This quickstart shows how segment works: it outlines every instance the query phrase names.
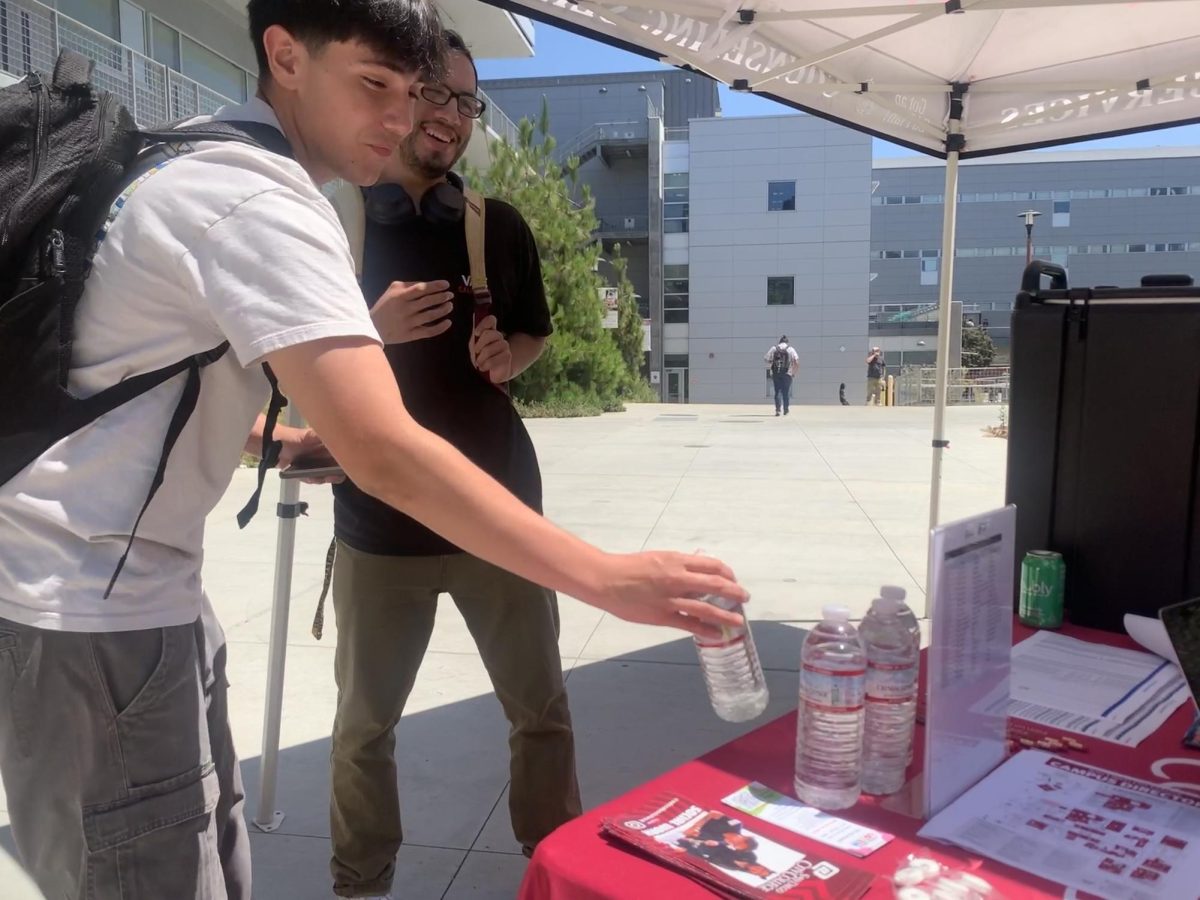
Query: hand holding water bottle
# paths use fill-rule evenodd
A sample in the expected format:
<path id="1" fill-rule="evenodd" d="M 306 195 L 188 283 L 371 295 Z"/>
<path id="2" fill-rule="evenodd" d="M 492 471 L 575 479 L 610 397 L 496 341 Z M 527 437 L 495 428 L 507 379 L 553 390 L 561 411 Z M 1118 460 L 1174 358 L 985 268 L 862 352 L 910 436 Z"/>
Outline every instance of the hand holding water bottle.
<path id="1" fill-rule="evenodd" d="M 747 721 L 760 715 L 767 705 L 769 694 L 751 631 L 740 602 L 715 593 L 709 593 L 700 601 L 714 608 L 739 614 L 740 624 L 723 626 L 718 635 L 703 636 L 697 635 L 694 639 L 707 692 L 714 710 L 721 719 L 733 722 Z"/>

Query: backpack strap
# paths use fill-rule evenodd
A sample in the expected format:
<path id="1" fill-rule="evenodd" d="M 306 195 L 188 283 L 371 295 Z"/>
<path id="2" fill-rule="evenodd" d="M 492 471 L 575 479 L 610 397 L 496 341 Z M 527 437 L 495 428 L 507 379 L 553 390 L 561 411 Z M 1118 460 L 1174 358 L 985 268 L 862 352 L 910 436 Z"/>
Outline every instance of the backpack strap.
<path id="1" fill-rule="evenodd" d="M 143 130 L 139 133 L 148 144 L 176 144 L 204 140 L 223 141 L 236 140 L 294 160 L 294 154 L 286 138 L 280 130 L 269 124 L 251 121 L 212 120 L 205 122 L 172 125 L 162 129 Z"/>
<path id="2" fill-rule="evenodd" d="M 282 442 L 274 439 L 274 430 L 281 412 L 288 402 L 279 389 L 277 380 L 269 366 L 263 362 L 262 367 L 270 385 L 272 393 L 267 412 L 262 441 L 262 451 L 257 469 L 257 484 L 252 496 L 237 516 L 238 528 L 244 528 L 257 512 L 267 472 L 277 465 L 282 448 Z"/>
<path id="3" fill-rule="evenodd" d="M 465 208 L 465 228 L 472 289 L 477 292 L 488 290 L 484 248 L 485 248 L 485 224 L 486 204 L 482 195 L 470 188 L 464 188 Z"/>
<path id="4" fill-rule="evenodd" d="M 336 556 L 337 542 L 336 536 L 331 542 L 327 551 L 325 565 L 323 585 L 318 600 L 311 631 L 315 639 L 320 640 L 323 634 L 325 602 L 331 586 L 334 564 Z"/>
<path id="5" fill-rule="evenodd" d="M 174 366 L 148 374 L 152 376 L 160 376 L 162 372 L 172 369 L 179 371 L 186 369 L 187 375 L 183 390 L 167 430 L 158 462 L 149 491 L 131 530 L 128 542 L 104 593 L 104 599 L 108 599 L 131 551 L 138 528 L 146 511 L 163 482 L 168 458 L 178 438 L 194 411 L 200 393 L 200 370 L 223 356 L 229 346 L 227 342 L 204 354 L 196 355 Z M 136 379 L 129 379 L 117 385 L 127 384 Z"/>

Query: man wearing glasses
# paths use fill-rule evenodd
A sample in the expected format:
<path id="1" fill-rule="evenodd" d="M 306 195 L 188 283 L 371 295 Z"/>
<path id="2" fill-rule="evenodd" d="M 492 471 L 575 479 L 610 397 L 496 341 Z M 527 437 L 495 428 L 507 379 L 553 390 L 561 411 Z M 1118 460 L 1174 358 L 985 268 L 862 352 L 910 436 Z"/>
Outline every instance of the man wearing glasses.
<path id="1" fill-rule="evenodd" d="M 510 812 L 514 833 L 526 853 L 554 828 L 580 813 L 573 738 L 558 646 L 559 617 L 555 594 L 466 554 L 411 519 L 346 482 L 335 487 L 336 552 L 332 593 L 337 623 L 336 678 L 339 691 L 331 758 L 334 893 L 346 897 L 383 897 L 390 890 L 402 836 L 393 736 L 430 640 L 439 594 L 450 594 L 466 622 L 510 725 Z M 534 448 L 504 385 L 537 360 L 552 329 L 534 237 L 521 215 L 505 202 L 486 200 L 486 266 L 493 313 L 475 325 L 461 185 L 450 170 L 465 150 L 484 103 L 476 96 L 477 78 L 471 55 L 458 35 L 448 33 L 449 57 L 444 82 L 417 84 L 412 131 L 385 170 L 380 185 L 367 191 L 362 281 L 365 296 L 378 299 L 371 314 L 387 346 L 386 353 L 413 419 L 451 443 L 533 509 L 541 512 L 541 480 Z"/>

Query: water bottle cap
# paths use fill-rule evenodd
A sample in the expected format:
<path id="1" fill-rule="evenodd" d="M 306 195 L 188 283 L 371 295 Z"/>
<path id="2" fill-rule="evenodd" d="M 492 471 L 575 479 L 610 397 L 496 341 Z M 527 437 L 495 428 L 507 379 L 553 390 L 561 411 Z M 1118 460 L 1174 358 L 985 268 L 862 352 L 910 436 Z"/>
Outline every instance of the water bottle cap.
<path id="1" fill-rule="evenodd" d="M 845 622 L 850 620 L 851 616 L 851 612 L 847 607 L 839 605 L 829 605 L 822 608 L 822 616 L 827 620 L 838 622 Z"/>
<path id="2" fill-rule="evenodd" d="M 884 615 L 893 615 L 899 613 L 904 605 L 902 599 L 885 593 L 880 597 L 875 598 L 872 604 L 872 609 L 878 613 Z"/>
<path id="3" fill-rule="evenodd" d="M 880 596 L 884 598 L 894 598 L 902 602 L 906 599 L 906 590 L 900 587 L 889 585 L 884 585 L 880 591 Z"/>

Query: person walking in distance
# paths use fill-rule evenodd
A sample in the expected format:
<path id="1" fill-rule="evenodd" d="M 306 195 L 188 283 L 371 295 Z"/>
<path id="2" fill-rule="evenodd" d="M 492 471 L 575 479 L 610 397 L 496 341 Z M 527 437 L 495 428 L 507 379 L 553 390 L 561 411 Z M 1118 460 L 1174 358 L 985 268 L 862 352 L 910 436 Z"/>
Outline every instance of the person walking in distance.
<path id="1" fill-rule="evenodd" d="M 879 346 L 871 347 L 871 351 L 867 358 L 867 392 L 866 403 L 871 406 L 873 402 L 879 405 L 883 406 L 883 382 L 886 372 L 886 366 L 883 353 Z"/>
<path id="2" fill-rule="evenodd" d="M 787 335 L 782 335 L 777 343 L 768 350 L 764 357 L 774 388 L 775 416 L 787 415 L 789 411 L 791 386 L 799 364 L 797 351 L 788 343 Z"/>
<path id="3" fill-rule="evenodd" d="M 572 729 L 558 645 L 559 615 L 556 593 L 484 562 L 347 481 L 334 487 L 336 548 L 332 590 L 338 633 L 335 667 L 338 695 L 331 753 L 331 869 L 337 896 L 377 898 L 391 889 L 402 835 L 394 736 L 432 634 L 440 594 L 449 593 L 464 618 L 510 724 L 510 814 L 514 833 L 527 855 L 543 837 L 581 812 Z M 493 312 L 475 326 L 471 263 L 465 203 L 475 203 L 451 169 L 464 154 L 484 107 L 471 54 L 458 34 L 447 31 L 446 75 L 419 86 L 414 108 L 414 127 L 365 199 L 363 290 L 372 301 L 391 367 L 413 418 L 451 443 L 533 509 L 541 512 L 541 479 L 533 443 L 503 386 L 537 360 L 552 329 L 534 237 L 520 213 L 506 202 L 485 199 L 483 250 Z"/>

